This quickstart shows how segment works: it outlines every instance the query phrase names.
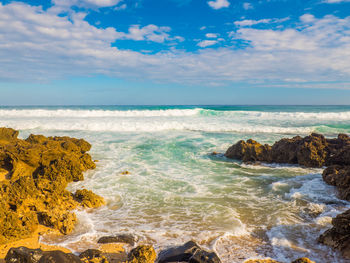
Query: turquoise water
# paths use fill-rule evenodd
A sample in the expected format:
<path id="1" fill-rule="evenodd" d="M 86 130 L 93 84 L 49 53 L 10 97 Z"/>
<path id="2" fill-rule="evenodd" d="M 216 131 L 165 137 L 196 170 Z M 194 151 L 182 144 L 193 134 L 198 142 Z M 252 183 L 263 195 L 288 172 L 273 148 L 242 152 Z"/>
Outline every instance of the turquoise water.
<path id="1" fill-rule="evenodd" d="M 224 263 L 243 262 L 243 258 L 266 256 L 287 262 L 299 256 L 307 256 L 319 262 L 345 262 L 339 255 L 316 243 L 317 236 L 330 226 L 331 217 L 349 208 L 349 204 L 336 198 L 334 188 L 323 183 L 321 176 L 322 169 L 313 169 L 284 165 L 245 165 L 236 160 L 228 160 L 222 155 L 212 156 L 213 151 L 224 153 L 227 148 L 238 140 L 252 138 L 264 143 L 271 143 L 283 137 L 321 132 L 332 138 L 339 132 L 350 133 L 350 106 L 344 106 L 82 106 L 66 107 L 0 107 L 0 125 L 20 129 L 22 138 L 32 133 L 51 135 L 65 135 L 83 138 L 92 143 L 91 156 L 98 161 L 97 170 L 86 172 L 85 181 L 70 185 L 71 191 L 85 186 L 106 198 L 107 206 L 94 210 L 77 212 L 80 222 L 73 234 L 59 239 L 45 241 L 66 246 L 74 250 L 84 249 L 93 245 L 99 236 L 117 233 L 132 233 L 139 237 L 139 242 L 153 243 L 158 250 L 171 245 L 177 245 L 192 239 L 209 248 L 216 250 Z M 130 175 L 122 175 L 122 171 L 129 171 Z"/>

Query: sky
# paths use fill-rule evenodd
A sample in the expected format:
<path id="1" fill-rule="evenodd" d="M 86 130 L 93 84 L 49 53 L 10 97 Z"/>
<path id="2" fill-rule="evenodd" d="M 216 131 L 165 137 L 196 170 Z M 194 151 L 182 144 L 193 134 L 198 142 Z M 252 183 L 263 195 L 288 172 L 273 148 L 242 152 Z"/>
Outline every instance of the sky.
<path id="1" fill-rule="evenodd" d="M 350 0 L 150 0 L 30 0 L 22 1 L 0 0 L 0 105 L 99 105 L 206 104 L 258 104 L 262 105 L 275 104 L 350 104 Z"/>

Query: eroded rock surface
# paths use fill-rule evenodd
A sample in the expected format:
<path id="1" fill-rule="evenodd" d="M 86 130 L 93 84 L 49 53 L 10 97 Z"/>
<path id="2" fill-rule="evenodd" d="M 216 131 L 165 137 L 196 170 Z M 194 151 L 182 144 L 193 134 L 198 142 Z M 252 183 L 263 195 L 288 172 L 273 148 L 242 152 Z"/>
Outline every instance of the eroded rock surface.
<path id="1" fill-rule="evenodd" d="M 296 136 L 292 138 L 285 138 L 276 142 L 271 146 L 267 144 L 263 145 L 251 139 L 246 141 L 239 141 L 228 149 L 225 154 L 226 158 L 238 159 L 245 162 L 252 161 L 256 161 L 295 164 L 302 165 L 308 167 L 320 167 L 338 164 L 343 165 L 350 165 L 350 136 L 343 134 L 339 134 L 337 138 L 333 139 L 327 139 L 321 134 L 312 133 L 312 134 L 303 138 L 299 136 Z"/>
<path id="2" fill-rule="evenodd" d="M 141 245 L 131 250 L 131 251 L 128 256 L 128 260 L 127 263 L 154 263 L 156 259 L 156 253 L 153 247 L 154 246 L 146 245 Z"/>
<path id="3" fill-rule="evenodd" d="M 24 247 L 20 247 L 18 248 L 11 248 L 7 254 L 5 258 L 5 263 L 82 263 L 82 261 L 76 256 L 70 253 L 65 253 L 61 251 L 43 251 L 40 249 L 31 249 Z"/>
<path id="4" fill-rule="evenodd" d="M 181 262 L 198 263 L 221 263 L 221 261 L 217 255 L 213 252 L 209 252 L 204 250 L 197 244 L 193 241 L 190 241 L 179 247 L 170 248 L 159 253 L 158 262 L 159 263 Z"/>
<path id="5" fill-rule="evenodd" d="M 66 137 L 47 137 L 40 135 L 30 135 L 26 140 L 18 139 L 18 131 L 7 128 L 0 128 L 0 174 L 4 175 L 0 183 L 0 244 L 28 237 L 35 231 L 40 224 L 59 230 L 62 234 L 66 234 L 72 231 L 77 220 L 75 214 L 70 211 L 81 205 L 85 207 L 96 207 L 103 204 L 103 199 L 87 190 L 77 191 L 75 196 L 65 189 L 68 183 L 83 180 L 83 172 L 89 169 L 95 169 L 95 164 L 87 152 L 92 146 L 84 140 Z"/>

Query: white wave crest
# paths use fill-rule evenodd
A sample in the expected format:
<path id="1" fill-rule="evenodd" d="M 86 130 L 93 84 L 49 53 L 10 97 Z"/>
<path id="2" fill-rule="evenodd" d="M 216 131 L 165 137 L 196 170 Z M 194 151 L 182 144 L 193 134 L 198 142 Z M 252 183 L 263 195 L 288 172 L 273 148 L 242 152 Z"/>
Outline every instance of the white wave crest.
<path id="1" fill-rule="evenodd" d="M 201 111 L 200 107 L 195 109 L 178 109 L 156 110 L 86 110 L 80 109 L 76 110 L 70 109 L 60 109 L 56 110 L 38 109 L 0 109 L 0 117 L 54 117 L 83 118 L 114 117 L 157 117 L 192 116 L 196 115 Z"/>

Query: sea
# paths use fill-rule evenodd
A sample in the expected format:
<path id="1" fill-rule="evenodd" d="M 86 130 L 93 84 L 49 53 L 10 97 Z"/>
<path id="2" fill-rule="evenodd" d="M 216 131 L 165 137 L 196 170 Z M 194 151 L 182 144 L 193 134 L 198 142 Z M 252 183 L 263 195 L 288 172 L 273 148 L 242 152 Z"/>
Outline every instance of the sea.
<path id="1" fill-rule="evenodd" d="M 129 233 L 137 237 L 139 244 L 152 244 L 158 251 L 193 240 L 206 249 L 214 250 L 224 263 L 242 262 L 250 258 L 271 258 L 284 262 L 290 262 L 296 258 L 305 256 L 319 263 L 347 262 L 336 252 L 325 246 L 318 244 L 317 237 L 331 226 L 331 218 L 350 208 L 350 203 L 337 198 L 335 188 L 324 183 L 322 179 L 322 169 L 279 164 L 245 164 L 238 160 L 224 158 L 225 149 L 240 140 L 254 139 L 262 143 L 272 144 L 279 139 L 298 135 L 305 136 L 313 132 L 321 133 L 330 138 L 340 133 L 350 134 L 350 106 L 204 106 L 60 106 L 0 107 L 0 126 L 11 127 L 19 130 L 21 139 L 31 134 L 42 134 L 48 136 L 68 136 L 85 139 L 92 144 L 91 154 L 97 165 L 97 169 L 86 172 L 84 181 L 70 184 L 68 188 L 71 192 L 83 188 L 91 190 L 105 198 L 107 205 L 97 209 L 75 211 L 80 221 L 73 232 L 66 236 L 41 238 L 43 242 L 67 247 L 76 252 L 92 247 L 101 236 Z M 132 247 L 124 246 L 127 251 Z"/>

